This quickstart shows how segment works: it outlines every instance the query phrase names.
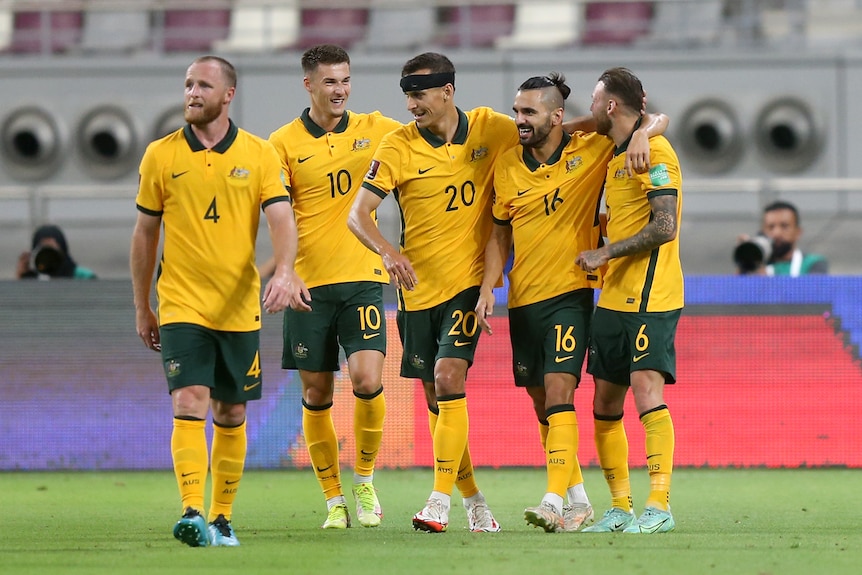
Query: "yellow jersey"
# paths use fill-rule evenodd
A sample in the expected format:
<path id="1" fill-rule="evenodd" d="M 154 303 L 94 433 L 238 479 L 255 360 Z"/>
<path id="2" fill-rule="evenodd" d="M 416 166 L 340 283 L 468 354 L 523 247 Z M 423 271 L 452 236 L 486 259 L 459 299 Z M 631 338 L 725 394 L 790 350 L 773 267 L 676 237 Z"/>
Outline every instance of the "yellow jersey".
<path id="1" fill-rule="evenodd" d="M 660 312 L 681 309 L 684 304 L 683 276 L 679 253 L 679 231 L 681 224 L 682 194 L 682 176 L 677 156 L 667 139 L 657 135 L 649 140 L 651 169 L 647 172 L 629 177 L 624 167 L 625 147 L 618 148 L 608 166 L 606 186 L 607 224 L 608 239 L 612 243 L 631 237 L 641 231 L 649 222 L 652 216 L 649 198 L 659 195 L 674 195 L 677 200 L 677 234 L 674 239 L 652 250 L 610 260 L 597 306 L 613 310 L 631 312 Z"/>
<path id="2" fill-rule="evenodd" d="M 274 148 L 266 141 L 240 129 L 231 121 L 229 131 L 223 140 L 211 149 L 205 148 L 188 125 L 148 145 L 140 165 L 140 180 L 136 203 L 141 212 L 162 218 L 164 232 L 162 257 L 157 278 L 159 324 L 190 323 L 221 331 L 249 332 L 260 328 L 260 281 L 255 262 L 255 246 L 261 210 L 272 202 L 289 201 L 281 174 L 281 166 Z"/>
<path id="3" fill-rule="evenodd" d="M 495 197 L 493 212 L 495 224 L 511 225 L 515 259 L 509 275 L 508 307 L 514 308 L 542 301 L 582 288 L 600 288 L 602 279 L 599 270 L 587 273 L 574 264 L 579 252 L 599 247 L 601 239 L 598 215 L 607 167 L 614 147 L 611 139 L 595 133 L 576 132 L 572 137 L 564 133 L 561 145 L 546 163 L 540 163 L 521 144 L 506 151 L 497 162 L 494 181 Z"/>
<path id="4" fill-rule="evenodd" d="M 354 199 L 373 156 L 383 136 L 402 124 L 379 113 L 357 114 L 346 112 L 337 126 L 329 133 L 314 123 L 307 108 L 299 117 L 272 133 L 269 138 L 279 155 L 288 184 L 298 230 L 298 249 L 295 270 L 309 288 L 343 282 L 366 281 L 388 283 L 390 277 L 385 272 L 379 255 L 367 249 L 347 228 L 347 220 Z"/>
<path id="5" fill-rule="evenodd" d="M 486 107 L 481 107 L 465 112 L 458 110 L 459 124 L 452 143 L 446 142 L 426 129 L 419 129 L 413 122 L 384 136 L 362 186 L 383 198 L 392 191 L 398 203 L 402 219 L 401 251 L 410 260 L 419 281 L 413 291 L 399 290 L 399 309 L 410 311 L 428 309 L 446 301 L 468 288 L 481 284 L 484 266 L 484 248 L 490 236 L 492 221 L 493 167 L 502 152 L 518 143 L 517 129 L 512 118 Z"/>

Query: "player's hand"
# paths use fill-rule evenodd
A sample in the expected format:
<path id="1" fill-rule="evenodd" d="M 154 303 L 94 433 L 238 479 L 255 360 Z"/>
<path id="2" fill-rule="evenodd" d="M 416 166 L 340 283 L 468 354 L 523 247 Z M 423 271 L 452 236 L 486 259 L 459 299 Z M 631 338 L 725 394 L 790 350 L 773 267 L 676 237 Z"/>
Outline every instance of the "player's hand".
<path id="1" fill-rule="evenodd" d="M 650 169 L 650 154 L 649 139 L 645 132 L 638 130 L 633 133 L 629 144 L 626 151 L 625 162 L 625 169 L 628 176 L 631 177 L 636 173 L 643 173 Z"/>
<path id="2" fill-rule="evenodd" d="M 495 301 L 495 297 L 492 289 L 482 287 L 480 290 L 480 294 L 475 308 L 475 312 L 477 316 L 480 327 L 483 331 L 489 335 L 493 334 L 492 328 L 486 318 L 492 315 Z"/>
<path id="3" fill-rule="evenodd" d="M 311 305 L 312 297 L 303 280 L 294 272 L 289 275 L 288 289 L 289 299 L 288 304 L 292 310 L 303 312 L 309 312 L 312 310 Z"/>
<path id="4" fill-rule="evenodd" d="M 263 306 L 267 313 L 277 313 L 289 307 L 297 311 L 310 311 L 311 296 L 303 281 L 294 271 L 290 271 L 282 273 L 278 271 L 269 281 L 266 286 L 263 299 Z"/>
<path id="5" fill-rule="evenodd" d="M 603 247 L 598 249 L 585 251 L 580 253 L 576 259 L 575 264 L 583 270 L 589 272 L 591 272 L 605 265 L 609 260 L 607 252 Z"/>
<path id="6" fill-rule="evenodd" d="M 157 352 L 161 352 L 160 336 L 157 318 L 150 307 L 143 310 L 137 310 L 136 315 L 136 330 L 139 336 L 142 340 L 147 348 Z"/>
<path id="7" fill-rule="evenodd" d="M 397 287 L 412 291 L 419 282 L 415 272 L 408 258 L 399 252 L 388 250 L 382 254 L 383 264 L 391 279 Z"/>

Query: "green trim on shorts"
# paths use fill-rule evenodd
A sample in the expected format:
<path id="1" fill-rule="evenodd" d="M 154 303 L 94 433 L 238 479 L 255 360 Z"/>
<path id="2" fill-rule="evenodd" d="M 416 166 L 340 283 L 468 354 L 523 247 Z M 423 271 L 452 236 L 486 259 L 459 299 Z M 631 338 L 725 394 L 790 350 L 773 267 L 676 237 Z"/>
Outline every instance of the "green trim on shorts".
<path id="1" fill-rule="evenodd" d="M 593 311 L 594 294 L 592 289 L 584 288 L 534 303 L 509 309 L 509 331 L 512 350 L 512 366 L 515 383 L 517 387 L 538 387 L 544 385 L 544 375 L 550 373 L 570 373 L 579 380 L 582 372 L 584 359 L 588 350 L 590 327 Z"/>
<path id="2" fill-rule="evenodd" d="M 347 358 L 356 351 L 373 350 L 386 354 L 387 338 L 385 311 L 383 303 L 382 284 L 375 282 L 348 282 L 310 288 L 312 311 L 300 312 L 290 309 L 284 311 L 282 369 L 299 369 L 317 372 L 334 372 L 340 370 L 340 348 Z"/>
<path id="3" fill-rule="evenodd" d="M 595 377 L 620 385 L 630 386 L 630 372 L 641 370 L 654 370 L 664 374 L 666 385 L 675 383 L 676 360 L 674 343 L 677 326 L 682 309 L 663 312 L 622 312 L 598 307 L 595 312 L 592 324 L 590 348 L 587 371 Z"/>
<path id="4" fill-rule="evenodd" d="M 473 363 L 476 346 L 481 332 L 475 310 L 479 294 L 479 286 L 473 286 L 461 292 L 449 300 L 426 310 L 412 311 L 399 310 L 396 315 L 399 334 L 403 348 L 401 367 L 401 377 L 416 378 L 426 382 L 434 382 L 434 370 L 437 360 L 444 358 L 455 358 L 467 360 L 468 368 Z"/>
<path id="5" fill-rule="evenodd" d="M 177 323 L 160 326 L 161 351 L 163 366 L 170 392 L 193 385 L 203 385 L 211 389 L 211 398 L 231 404 L 238 404 L 262 398 L 262 377 L 259 346 L 259 330 L 247 332 L 230 332 L 214 330 L 190 323 Z"/>

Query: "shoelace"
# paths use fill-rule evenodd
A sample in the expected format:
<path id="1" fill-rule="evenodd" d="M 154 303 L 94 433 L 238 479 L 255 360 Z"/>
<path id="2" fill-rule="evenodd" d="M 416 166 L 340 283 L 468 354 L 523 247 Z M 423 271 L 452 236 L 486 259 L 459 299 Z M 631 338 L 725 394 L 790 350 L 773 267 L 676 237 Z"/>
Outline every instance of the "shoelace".
<path id="1" fill-rule="evenodd" d="M 442 518 L 443 514 L 443 505 L 441 501 L 437 499 L 429 499 L 426 504 L 430 511 L 439 518 Z"/>
<path id="2" fill-rule="evenodd" d="M 374 500 L 374 492 L 373 487 L 367 485 L 357 486 L 356 494 L 363 510 L 374 512 L 375 505 Z"/>
<path id="3" fill-rule="evenodd" d="M 471 518 L 474 526 L 480 526 L 490 522 L 489 516 L 490 510 L 486 504 L 482 503 L 477 503 L 471 507 Z"/>
<path id="4" fill-rule="evenodd" d="M 344 505 L 336 505 L 330 509 L 329 508 L 328 515 L 329 518 L 347 516 L 347 507 Z"/>
<path id="5" fill-rule="evenodd" d="M 541 504 L 541 508 L 555 515 L 557 515 L 557 511 L 556 510 L 552 504 L 544 500 Z"/>
<path id="6" fill-rule="evenodd" d="M 225 518 L 220 514 L 212 524 L 219 532 L 222 536 L 227 537 L 231 537 L 231 532 L 229 524 Z"/>
<path id="7" fill-rule="evenodd" d="M 184 513 L 182 517 L 185 518 L 189 519 L 194 518 L 200 516 L 200 513 L 196 510 L 190 507 L 188 507 Z"/>

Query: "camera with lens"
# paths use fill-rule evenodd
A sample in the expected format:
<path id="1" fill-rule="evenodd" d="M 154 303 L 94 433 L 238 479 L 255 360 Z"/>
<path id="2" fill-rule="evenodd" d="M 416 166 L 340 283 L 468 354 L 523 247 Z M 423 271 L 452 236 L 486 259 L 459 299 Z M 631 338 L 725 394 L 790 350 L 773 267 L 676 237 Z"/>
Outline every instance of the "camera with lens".
<path id="1" fill-rule="evenodd" d="M 30 268 L 39 274 L 52 276 L 58 272 L 64 260 L 63 254 L 57 249 L 50 245 L 43 244 L 36 247 L 31 253 Z"/>
<path id="2" fill-rule="evenodd" d="M 772 255 L 773 249 L 771 240 L 763 234 L 758 234 L 740 243 L 735 249 L 733 253 L 733 259 L 738 269 L 741 274 L 749 274 L 756 271 L 768 263 Z"/>

